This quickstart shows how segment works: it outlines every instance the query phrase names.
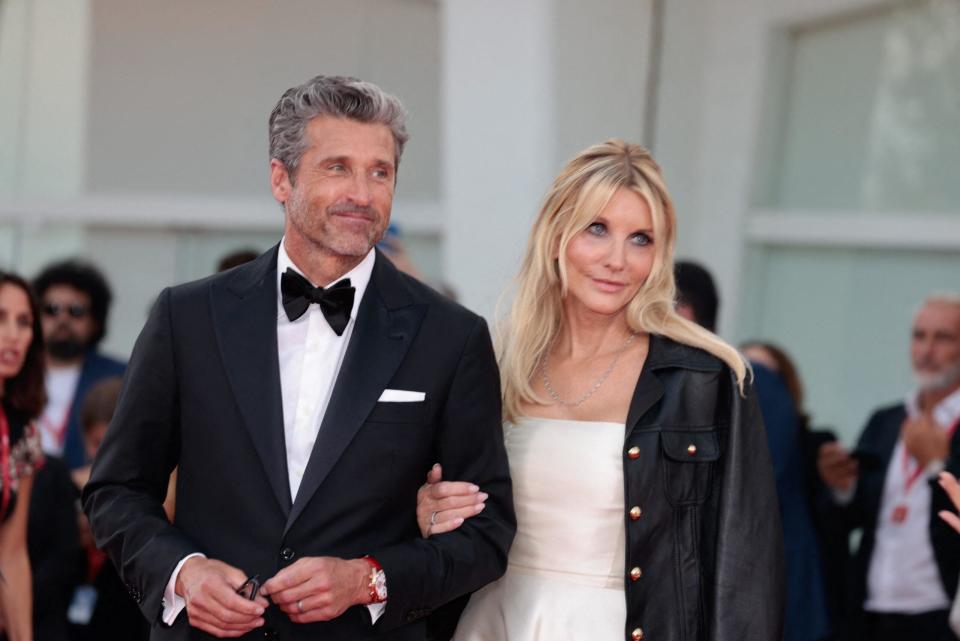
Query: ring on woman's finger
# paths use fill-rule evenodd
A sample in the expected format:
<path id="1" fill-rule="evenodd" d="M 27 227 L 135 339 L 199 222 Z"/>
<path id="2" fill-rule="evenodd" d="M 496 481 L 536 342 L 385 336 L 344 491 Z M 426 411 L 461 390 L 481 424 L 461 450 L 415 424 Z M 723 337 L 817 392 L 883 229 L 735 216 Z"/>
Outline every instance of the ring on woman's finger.
<path id="1" fill-rule="evenodd" d="M 302 599 L 297 601 L 297 607 L 300 613 L 304 612 L 303 600 Z"/>
<path id="2" fill-rule="evenodd" d="M 432 526 L 436 525 L 436 519 L 438 512 L 434 511 L 431 513 L 430 522 L 430 526 Z"/>

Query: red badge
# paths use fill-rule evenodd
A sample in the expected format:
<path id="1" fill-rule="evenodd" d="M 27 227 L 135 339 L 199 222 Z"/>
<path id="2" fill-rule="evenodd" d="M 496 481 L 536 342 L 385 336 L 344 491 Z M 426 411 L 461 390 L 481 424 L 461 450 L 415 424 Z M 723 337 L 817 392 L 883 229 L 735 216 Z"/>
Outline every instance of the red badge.
<path id="1" fill-rule="evenodd" d="M 906 521 L 908 513 L 908 508 L 905 504 L 900 504 L 895 507 L 892 513 L 891 518 L 892 522 L 896 524 L 900 524 Z"/>

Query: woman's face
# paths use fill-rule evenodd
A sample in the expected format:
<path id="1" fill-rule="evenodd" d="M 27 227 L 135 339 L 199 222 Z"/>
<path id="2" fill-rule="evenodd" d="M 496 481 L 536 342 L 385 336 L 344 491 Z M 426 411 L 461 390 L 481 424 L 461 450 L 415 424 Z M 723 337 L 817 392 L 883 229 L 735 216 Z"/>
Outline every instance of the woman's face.
<path id="1" fill-rule="evenodd" d="M 18 286 L 10 283 L 5 283 L 0 286 L 0 379 L 6 380 L 14 377 L 20 372 L 33 337 L 33 324 L 34 320 L 27 293 Z"/>
<path id="2" fill-rule="evenodd" d="M 621 312 L 634 297 L 650 273 L 655 257 L 652 215 L 646 201 L 632 190 L 619 188 L 607 205 L 585 229 L 577 233 L 567 245 L 566 256 L 568 287 L 568 302 L 598 314 L 611 315 Z"/>

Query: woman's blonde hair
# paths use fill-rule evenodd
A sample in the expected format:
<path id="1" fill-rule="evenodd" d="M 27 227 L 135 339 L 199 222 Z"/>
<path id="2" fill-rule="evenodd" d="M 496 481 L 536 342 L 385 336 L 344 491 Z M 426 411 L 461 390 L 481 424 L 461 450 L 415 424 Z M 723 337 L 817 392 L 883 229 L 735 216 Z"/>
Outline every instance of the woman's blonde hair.
<path id="1" fill-rule="evenodd" d="M 735 374 L 742 393 L 747 366 L 737 351 L 712 333 L 681 317 L 674 310 L 675 290 L 673 264 L 676 226 L 674 208 L 658 165 L 644 147 L 612 139 L 582 151 L 570 161 L 553 182 L 531 231 L 521 269 L 516 280 L 515 295 L 506 325 L 499 334 L 498 350 L 503 384 L 504 412 L 506 420 L 516 420 L 521 403 L 547 403 L 535 390 L 532 381 L 542 359 L 558 335 L 563 318 L 563 299 L 567 292 L 566 250 L 571 239 L 594 221 L 618 189 L 630 189 L 644 199 L 651 211 L 653 227 L 654 261 L 647 279 L 626 308 L 628 326 L 634 331 L 662 335 L 682 343 L 703 349 L 724 361 Z"/>

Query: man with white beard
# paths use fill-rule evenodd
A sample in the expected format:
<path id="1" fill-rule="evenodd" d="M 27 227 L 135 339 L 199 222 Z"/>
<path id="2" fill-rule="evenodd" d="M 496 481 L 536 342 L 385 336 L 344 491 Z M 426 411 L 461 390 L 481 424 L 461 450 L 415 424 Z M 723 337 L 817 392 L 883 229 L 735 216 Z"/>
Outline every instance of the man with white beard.
<path id="1" fill-rule="evenodd" d="M 960 296 L 944 295 L 927 298 L 915 316 L 911 335 L 910 354 L 916 386 L 901 403 L 875 411 L 864 429 L 853 454 L 837 443 L 824 444 L 818 455 L 818 469 L 825 483 L 831 488 L 837 510 L 850 529 L 864 528 L 853 566 L 851 593 L 853 638 L 898 641 L 955 639 L 947 624 L 948 611 L 957 586 L 956 560 L 945 562 L 941 549 L 935 549 L 930 520 L 939 521 L 930 506 L 941 491 L 935 481 L 949 455 L 951 439 L 960 421 Z"/>

